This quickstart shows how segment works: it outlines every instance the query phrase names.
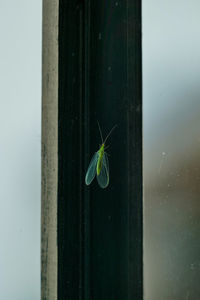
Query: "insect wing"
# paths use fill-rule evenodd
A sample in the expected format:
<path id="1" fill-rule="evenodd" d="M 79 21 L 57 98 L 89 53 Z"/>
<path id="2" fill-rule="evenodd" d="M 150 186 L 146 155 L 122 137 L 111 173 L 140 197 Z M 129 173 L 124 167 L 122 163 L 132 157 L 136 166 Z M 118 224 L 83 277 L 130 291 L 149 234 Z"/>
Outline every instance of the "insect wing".
<path id="1" fill-rule="evenodd" d="M 109 182 L 109 165 L 108 158 L 106 153 L 104 153 L 102 160 L 102 168 L 100 173 L 97 177 L 97 180 L 101 188 L 106 188 L 108 186 Z"/>
<path id="2" fill-rule="evenodd" d="M 86 185 L 89 185 L 92 181 L 94 178 L 96 173 L 96 169 L 98 158 L 98 152 L 96 152 L 93 156 L 90 163 L 85 177 L 85 181 Z"/>

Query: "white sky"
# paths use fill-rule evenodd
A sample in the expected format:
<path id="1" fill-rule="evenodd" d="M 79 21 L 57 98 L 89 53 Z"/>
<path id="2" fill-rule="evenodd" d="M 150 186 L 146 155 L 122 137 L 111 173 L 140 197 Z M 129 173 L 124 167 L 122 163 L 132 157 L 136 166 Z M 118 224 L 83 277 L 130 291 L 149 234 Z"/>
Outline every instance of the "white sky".
<path id="1" fill-rule="evenodd" d="M 0 0 L 0 34 L 1 38 L 0 55 L 0 80 L 1 84 L 0 93 L 0 160 L 1 164 L 0 173 L 0 288 L 0 299 L 11 300 L 35 300 L 40 299 L 40 188 L 41 183 L 40 168 L 41 116 L 41 66 L 42 0 Z"/>
<path id="2" fill-rule="evenodd" d="M 144 147 L 145 171 L 150 172 L 152 178 L 152 170 L 156 163 L 162 152 L 169 153 L 177 160 L 180 158 L 180 153 L 184 155 L 184 151 L 193 145 L 197 145 L 200 141 L 199 128 L 200 96 L 200 4 L 199 0 L 171 0 L 167 1 L 157 0 L 143 0 L 143 109 Z M 196 146 L 193 146 L 194 152 Z"/>

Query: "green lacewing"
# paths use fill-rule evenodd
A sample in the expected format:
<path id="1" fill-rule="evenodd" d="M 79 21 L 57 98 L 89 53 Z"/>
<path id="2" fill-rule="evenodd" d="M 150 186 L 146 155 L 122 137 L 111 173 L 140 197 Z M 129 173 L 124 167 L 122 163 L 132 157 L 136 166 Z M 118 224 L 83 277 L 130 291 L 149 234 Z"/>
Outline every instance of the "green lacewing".
<path id="1" fill-rule="evenodd" d="M 101 188 L 105 188 L 108 186 L 109 182 L 109 163 L 107 154 L 105 151 L 105 144 L 108 138 L 116 127 L 117 125 L 114 126 L 110 131 L 104 141 L 102 135 L 102 134 L 99 123 L 98 124 L 99 130 L 102 142 L 102 143 L 99 149 L 93 156 L 91 160 L 86 173 L 85 180 L 86 185 L 90 185 L 90 184 L 93 180 L 95 176 L 96 175 L 98 183 Z"/>

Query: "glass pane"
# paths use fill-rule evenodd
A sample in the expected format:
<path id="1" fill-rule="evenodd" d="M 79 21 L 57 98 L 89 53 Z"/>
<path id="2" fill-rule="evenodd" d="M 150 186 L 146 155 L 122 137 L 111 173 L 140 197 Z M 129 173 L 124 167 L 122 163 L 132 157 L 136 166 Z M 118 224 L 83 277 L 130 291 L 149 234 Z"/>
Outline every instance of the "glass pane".
<path id="1" fill-rule="evenodd" d="M 22 0 L 20 1 L 0 1 L 0 34 L 1 38 L 0 57 L 0 100 L 1 104 L 0 115 L 0 135 L 1 139 L 0 152 L 1 167 L 0 172 L 0 180 L 1 184 L 0 195 L 0 298 L 8 300 L 35 300 L 40 299 L 40 187 L 41 183 L 40 174 L 41 112 L 41 27 L 42 5 L 41 1 Z"/>
<path id="2" fill-rule="evenodd" d="M 144 113 L 143 117 L 144 129 L 144 221 L 144 282 L 145 300 L 192 299 L 200 299 L 200 287 L 199 283 L 200 269 L 200 141 L 200 2 L 195 0 L 176 0 L 172 1 L 146 0 L 143 3 L 143 77 Z"/>

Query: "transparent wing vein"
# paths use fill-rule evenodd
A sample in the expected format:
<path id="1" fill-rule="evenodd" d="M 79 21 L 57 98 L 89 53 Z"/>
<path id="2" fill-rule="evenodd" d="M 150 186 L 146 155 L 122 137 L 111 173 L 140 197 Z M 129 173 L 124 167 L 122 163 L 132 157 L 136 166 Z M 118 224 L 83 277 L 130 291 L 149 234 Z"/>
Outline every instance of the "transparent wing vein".
<path id="1" fill-rule="evenodd" d="M 89 185 L 92 181 L 94 178 L 96 173 L 96 169 L 98 158 L 98 152 L 96 152 L 93 156 L 88 167 L 87 174 L 86 172 L 85 181 L 86 185 Z"/>
<path id="2" fill-rule="evenodd" d="M 104 153 L 102 161 L 102 168 L 100 173 L 98 177 L 97 175 L 97 180 L 101 188 L 106 188 L 108 186 L 109 182 L 109 165 L 108 158 L 106 153 Z"/>

